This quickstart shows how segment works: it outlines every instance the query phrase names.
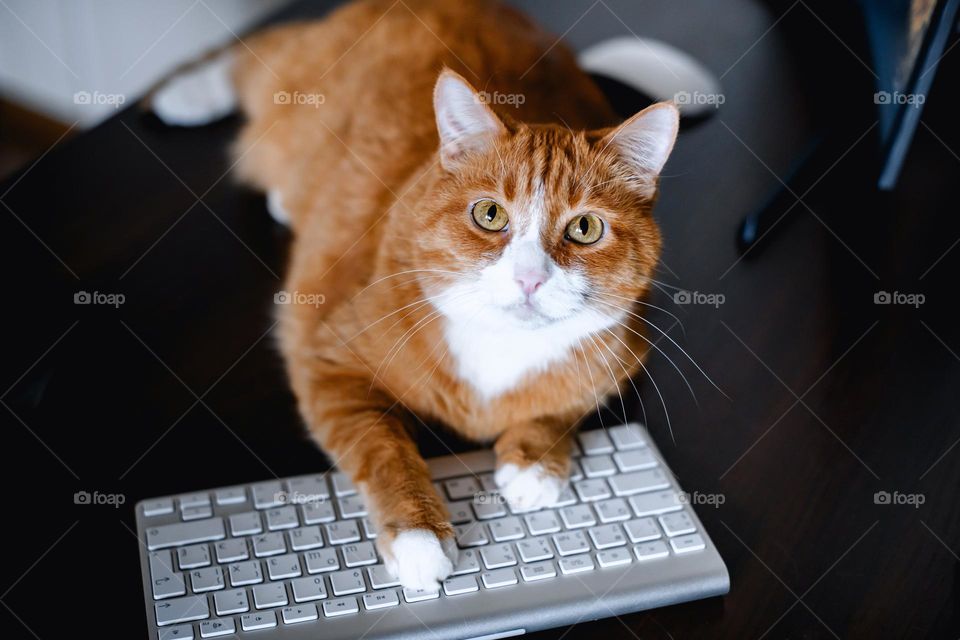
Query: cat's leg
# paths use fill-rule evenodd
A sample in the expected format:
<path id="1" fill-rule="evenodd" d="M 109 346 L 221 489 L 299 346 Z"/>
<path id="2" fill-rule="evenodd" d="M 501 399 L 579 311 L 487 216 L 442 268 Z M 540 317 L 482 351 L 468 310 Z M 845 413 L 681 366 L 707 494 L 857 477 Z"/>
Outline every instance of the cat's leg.
<path id="1" fill-rule="evenodd" d="M 308 424 L 311 434 L 341 471 L 348 475 L 363 495 L 378 532 L 376 543 L 388 569 L 406 588 L 436 590 L 440 582 L 451 574 L 457 556 L 457 548 L 446 508 L 434 488 L 427 465 L 404 426 L 405 417 L 390 395 L 371 387 L 371 375 L 339 362 L 330 353 L 312 353 L 310 357 L 302 350 L 290 362 L 290 373 L 302 412 Z"/>
<path id="2" fill-rule="evenodd" d="M 509 427 L 500 435 L 494 447 L 497 455 L 497 468 L 495 479 L 501 494 L 514 509 L 534 509 L 554 505 L 568 480 L 571 446 L 571 440 L 575 431 L 569 421 L 548 418 Z"/>

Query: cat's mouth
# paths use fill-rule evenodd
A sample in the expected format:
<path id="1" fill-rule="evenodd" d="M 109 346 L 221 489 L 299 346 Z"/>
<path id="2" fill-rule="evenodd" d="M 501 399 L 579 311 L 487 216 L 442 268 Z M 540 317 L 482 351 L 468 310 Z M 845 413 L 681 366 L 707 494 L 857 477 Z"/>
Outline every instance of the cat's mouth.
<path id="1" fill-rule="evenodd" d="M 509 306 L 508 311 L 520 325 L 529 328 L 536 328 L 550 324 L 558 320 L 547 312 L 535 302 L 528 300 Z"/>

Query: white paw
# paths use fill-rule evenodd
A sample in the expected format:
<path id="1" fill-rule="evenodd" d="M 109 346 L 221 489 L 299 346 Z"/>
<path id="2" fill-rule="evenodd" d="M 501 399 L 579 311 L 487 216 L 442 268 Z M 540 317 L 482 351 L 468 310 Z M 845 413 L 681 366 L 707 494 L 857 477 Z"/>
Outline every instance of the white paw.
<path id="1" fill-rule="evenodd" d="M 427 530 L 415 529 L 399 533 L 392 542 L 390 551 L 385 561 L 386 569 L 400 581 L 401 585 L 405 588 L 433 591 L 438 590 L 440 582 L 451 574 L 457 558 L 457 548 L 453 538 L 441 542 L 435 534 Z"/>
<path id="2" fill-rule="evenodd" d="M 277 189 L 272 189 L 267 192 L 266 204 L 268 212 L 275 221 L 284 225 L 289 225 L 290 219 L 290 215 L 283 205 L 281 192 Z"/>
<path id="3" fill-rule="evenodd" d="M 494 478 L 502 496 L 506 499 L 511 508 L 516 511 L 534 510 L 555 505 L 566 483 L 566 479 L 547 473 L 540 464 L 535 464 L 522 469 L 515 464 L 509 463 L 501 466 L 496 472 Z"/>
<path id="4" fill-rule="evenodd" d="M 237 103 L 230 72 L 231 61 L 229 55 L 223 54 L 194 68 L 172 77 L 155 94 L 152 99 L 152 110 L 166 124 L 176 126 L 201 126 L 220 119 L 235 110 Z"/>

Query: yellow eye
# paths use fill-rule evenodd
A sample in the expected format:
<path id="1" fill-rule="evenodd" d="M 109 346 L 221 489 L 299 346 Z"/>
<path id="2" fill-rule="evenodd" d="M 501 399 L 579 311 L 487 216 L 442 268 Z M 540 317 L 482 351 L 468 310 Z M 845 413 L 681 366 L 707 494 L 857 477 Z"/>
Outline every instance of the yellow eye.
<path id="1" fill-rule="evenodd" d="M 472 216 L 476 223 L 482 228 L 486 230 L 495 232 L 503 230 L 508 224 L 508 217 L 504 208 L 492 200 L 488 199 L 483 199 L 474 204 L 472 210 Z"/>
<path id="2" fill-rule="evenodd" d="M 570 240 L 577 243 L 586 245 L 596 243 L 601 237 L 604 230 L 604 223 L 599 217 L 593 214 L 583 214 L 574 218 L 566 227 L 566 237 Z"/>

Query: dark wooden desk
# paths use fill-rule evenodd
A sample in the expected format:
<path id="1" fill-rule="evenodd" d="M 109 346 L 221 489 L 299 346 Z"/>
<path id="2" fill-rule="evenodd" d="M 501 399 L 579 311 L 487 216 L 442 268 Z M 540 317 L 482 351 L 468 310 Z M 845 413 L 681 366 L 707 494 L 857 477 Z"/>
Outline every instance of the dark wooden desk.
<path id="1" fill-rule="evenodd" d="M 732 572 L 732 591 L 720 598 L 543 633 L 536 637 L 742 638 L 957 637 L 960 469 L 960 326 L 955 315 L 960 228 L 955 195 L 960 169 L 954 107 L 936 100 L 957 72 L 960 53 L 947 55 L 898 191 L 882 197 L 870 190 L 875 142 L 868 134 L 804 199 L 801 213 L 755 258 L 739 261 L 733 244 L 737 221 L 773 188 L 811 132 L 811 115 L 833 96 L 804 93 L 802 75 L 824 62 L 790 53 L 782 33 L 801 23 L 819 49 L 832 49 L 833 63 L 865 72 L 801 4 L 766 35 L 775 18 L 748 1 L 609 3 L 640 32 L 684 45 L 723 75 L 727 101 L 716 117 L 683 133 L 668 168 L 658 212 L 668 244 L 660 279 L 671 286 L 724 297 L 721 305 L 676 305 L 667 289 L 653 301 L 682 318 L 685 332 L 659 311 L 651 316 L 730 396 L 724 399 L 669 341 L 659 343 L 689 379 L 700 405 L 694 404 L 682 379 L 662 356 L 649 363 L 670 413 L 676 444 L 671 441 L 657 395 L 647 380 L 638 380 L 650 427 L 686 490 L 724 500 L 697 508 Z M 3 360 L 4 548 L 0 620 L 4 637 L 142 637 L 144 617 L 131 506 L 139 498 L 325 469 L 325 458 L 306 440 L 270 336 L 273 293 L 280 289 L 288 234 L 269 220 L 261 197 L 232 184 L 224 150 L 239 125 L 234 119 L 199 130 L 168 130 L 131 109 L 89 132 L 63 143 L 1 187 L 6 336 Z M 567 35 L 576 44 L 624 28 L 601 4 Z M 470 448 L 448 435 L 423 432 L 420 445 L 428 456 Z M 878 290 L 926 294 L 922 307 L 873 304 Z M 75 491 L 123 494 L 122 507 L 73 504 Z M 73 304 L 77 291 L 124 294 L 120 307 Z M 581 2 L 577 11 L 544 11 L 544 20 L 561 33 L 591 4 Z M 922 497 L 923 505 L 876 503 L 877 492 Z M 851 146 L 872 124 L 867 118 L 848 130 Z"/>

